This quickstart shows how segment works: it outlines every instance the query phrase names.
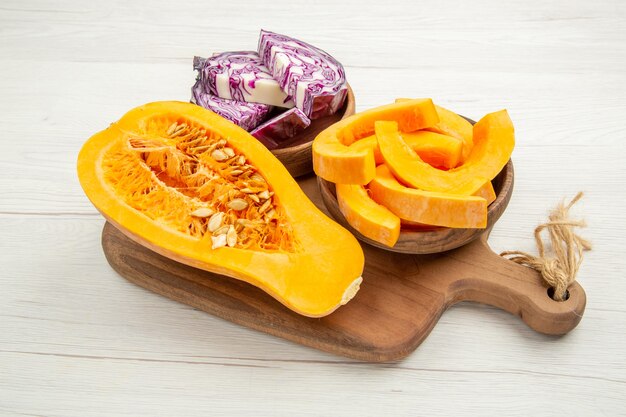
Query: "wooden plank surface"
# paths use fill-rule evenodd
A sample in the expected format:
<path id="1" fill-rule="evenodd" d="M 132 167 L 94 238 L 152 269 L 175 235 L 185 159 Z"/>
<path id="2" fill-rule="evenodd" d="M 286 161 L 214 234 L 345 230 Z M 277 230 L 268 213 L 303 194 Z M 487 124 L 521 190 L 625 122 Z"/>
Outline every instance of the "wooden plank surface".
<path id="1" fill-rule="evenodd" d="M 525 415 L 624 415 L 626 391 L 626 333 L 624 231 L 626 220 L 626 136 L 623 125 L 626 105 L 626 3 L 618 1 L 529 1 L 507 4 L 494 0 L 395 3 L 321 2 L 323 6 L 301 13 L 307 5 L 279 0 L 266 7 L 259 2 L 133 2 L 23 1 L 5 0 L 0 6 L 0 144 L 0 260 L 0 415 L 72 416 L 267 415 Z M 579 274 L 589 301 L 579 328 L 561 339 L 538 335 L 509 314 L 473 304 L 459 304 L 446 313 L 423 345 L 403 362 L 376 366 L 339 358 L 243 328 L 150 293 L 124 281 L 109 267 L 99 246 L 103 221 L 83 195 L 75 175 L 75 158 L 82 142 L 135 105 L 162 99 L 187 100 L 193 79 L 192 55 L 255 47 L 260 27 L 297 36 L 326 49 L 345 64 L 359 110 L 389 102 L 399 96 L 428 96 L 472 119 L 506 106 L 517 127 L 516 186 L 510 205 L 489 238 L 494 250 L 517 249 L 534 251 L 532 230 L 559 199 L 584 190 L 587 196 L 572 212 L 587 219 L 589 227 L 582 233 L 595 243 Z"/>

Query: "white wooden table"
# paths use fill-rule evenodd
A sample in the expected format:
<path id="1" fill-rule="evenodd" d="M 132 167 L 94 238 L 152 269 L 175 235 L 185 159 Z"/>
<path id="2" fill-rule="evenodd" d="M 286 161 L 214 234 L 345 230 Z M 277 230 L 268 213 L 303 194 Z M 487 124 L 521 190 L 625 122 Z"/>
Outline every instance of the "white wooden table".
<path id="1" fill-rule="evenodd" d="M 522 415 L 624 415 L 626 411 L 626 256 L 624 252 L 626 217 L 626 3 L 621 1 L 526 1 L 508 4 L 497 0 L 434 2 L 328 2 L 324 7 L 308 9 L 315 2 L 240 2 L 111 1 L 107 2 L 2 0 L 0 14 L 0 416 L 41 416 L 370 415 L 379 416 Z M 76 154 L 84 141 L 137 104 L 164 99 L 188 100 L 194 76 L 190 63 L 194 54 L 255 48 L 260 27 L 286 33 L 324 48 L 344 63 L 360 110 L 386 103 L 400 96 L 427 97 L 474 119 L 490 111 L 508 108 L 517 128 L 516 187 L 510 206 L 491 236 L 495 250 L 514 249 L 535 251 L 532 230 L 561 197 L 571 198 L 579 189 L 588 192 L 573 214 L 587 219 L 589 227 L 581 233 L 593 241 L 595 250 L 588 253 L 579 276 L 589 300 L 582 323 L 565 338 L 537 335 L 515 317 L 489 307 L 464 303 L 448 311 L 422 346 L 404 361 L 388 364 L 367 364 L 336 357 L 240 327 L 143 290 L 122 279 L 108 266 L 99 244 L 103 220 L 80 190 L 75 171 Z"/>

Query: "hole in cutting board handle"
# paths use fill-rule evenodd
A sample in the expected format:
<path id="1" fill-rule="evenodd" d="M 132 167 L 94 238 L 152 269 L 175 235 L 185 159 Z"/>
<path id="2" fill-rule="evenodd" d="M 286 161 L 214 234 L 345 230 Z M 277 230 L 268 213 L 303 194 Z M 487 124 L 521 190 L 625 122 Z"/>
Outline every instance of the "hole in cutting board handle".
<path id="1" fill-rule="evenodd" d="M 569 300 L 570 294 L 568 290 L 566 290 L 564 299 L 561 301 L 556 300 L 554 297 L 555 291 L 553 287 L 549 287 L 547 290 L 547 293 L 550 298 L 554 301 L 561 302 Z"/>

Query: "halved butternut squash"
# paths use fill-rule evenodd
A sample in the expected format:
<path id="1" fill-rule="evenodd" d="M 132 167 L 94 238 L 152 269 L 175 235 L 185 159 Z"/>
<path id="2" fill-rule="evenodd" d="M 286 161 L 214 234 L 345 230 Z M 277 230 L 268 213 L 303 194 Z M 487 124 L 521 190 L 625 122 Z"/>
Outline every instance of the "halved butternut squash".
<path id="1" fill-rule="evenodd" d="M 424 161 L 435 167 L 442 167 L 448 169 L 456 167 L 460 160 L 463 146 L 461 141 L 457 138 L 428 131 L 414 131 L 416 132 L 400 133 L 403 139 L 420 157 Z M 378 146 L 378 142 L 375 135 L 373 135 L 356 141 L 350 145 L 350 149 L 358 151 L 368 151 L 372 149 L 374 154 L 374 158 L 377 165 L 385 162 Z"/>
<path id="2" fill-rule="evenodd" d="M 345 184 L 336 184 L 336 191 L 339 208 L 349 224 L 366 237 L 393 248 L 399 237 L 400 229 L 400 219 L 385 207 L 380 205 L 370 198 L 365 188 L 361 185 Z"/>
<path id="3" fill-rule="evenodd" d="M 396 180 L 387 166 L 383 164 L 377 167 L 375 179 L 368 185 L 373 200 L 386 207 L 393 213 L 402 219 L 423 224 L 449 227 L 454 228 L 485 228 L 487 223 L 487 203 L 484 198 L 473 196 L 463 196 L 443 193 L 424 191 L 405 187 Z"/>
<path id="4" fill-rule="evenodd" d="M 312 146 L 313 166 L 317 175 L 326 180 L 339 184 L 357 184 L 364 185 L 370 182 L 375 176 L 375 161 L 372 149 L 352 150 L 348 147 L 355 141 L 374 134 L 374 122 L 381 120 L 392 120 L 396 122 L 402 132 L 414 131 L 435 125 L 439 120 L 434 106 L 431 99 L 415 99 L 374 108 L 354 115 L 332 125 L 320 133 L 315 139 Z"/>
<path id="5" fill-rule="evenodd" d="M 325 316 L 350 300 L 359 289 L 365 256 L 353 235 L 326 216 L 310 201 L 284 167 L 263 145 L 244 130 L 214 113 L 193 104 L 178 102 L 155 102 L 133 109 L 105 130 L 91 137 L 81 149 L 78 159 L 78 176 L 85 193 L 104 217 L 129 237 L 160 254 L 191 266 L 245 281 L 259 287 L 296 312 L 313 317 Z"/>
<path id="6" fill-rule="evenodd" d="M 471 123 L 456 113 L 440 106 L 435 105 L 436 110 L 439 118 L 439 122 L 433 126 L 423 129 L 429 131 L 455 137 L 463 141 L 462 161 L 466 160 L 470 153 L 473 145 L 473 129 Z M 405 98 L 400 98 L 395 101 L 400 102 L 410 100 Z"/>
<path id="7" fill-rule="evenodd" d="M 463 165 L 448 171 L 438 170 L 422 160 L 403 140 L 395 122 L 383 121 L 376 122 L 375 131 L 381 153 L 386 163 L 395 176 L 403 182 L 415 188 L 423 190 L 456 194 L 469 196 L 475 193 L 488 181 L 494 178 L 506 164 L 510 158 L 515 142 L 513 125 L 506 110 L 485 115 L 474 127 L 474 145 L 468 158 Z"/>

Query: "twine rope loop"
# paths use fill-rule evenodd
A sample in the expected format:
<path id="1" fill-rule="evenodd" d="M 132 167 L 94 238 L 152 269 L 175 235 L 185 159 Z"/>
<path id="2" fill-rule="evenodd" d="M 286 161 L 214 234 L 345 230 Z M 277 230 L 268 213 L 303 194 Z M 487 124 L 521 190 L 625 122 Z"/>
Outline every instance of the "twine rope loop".
<path id="1" fill-rule="evenodd" d="M 573 220 L 569 218 L 569 209 L 582 198 L 583 193 L 579 192 L 566 206 L 562 201 L 550 212 L 548 221 L 536 227 L 534 234 L 538 250 L 538 257 L 523 251 L 503 251 L 500 256 L 506 257 L 512 261 L 536 270 L 540 273 L 547 285 L 555 289 L 553 298 L 557 301 L 563 301 L 567 299 L 567 288 L 574 282 L 583 259 L 583 252 L 591 249 L 591 243 L 574 232 L 575 228 L 582 228 L 587 226 L 583 220 Z M 542 236 L 544 229 L 549 233 L 550 248 L 554 256 L 548 256 Z"/>

